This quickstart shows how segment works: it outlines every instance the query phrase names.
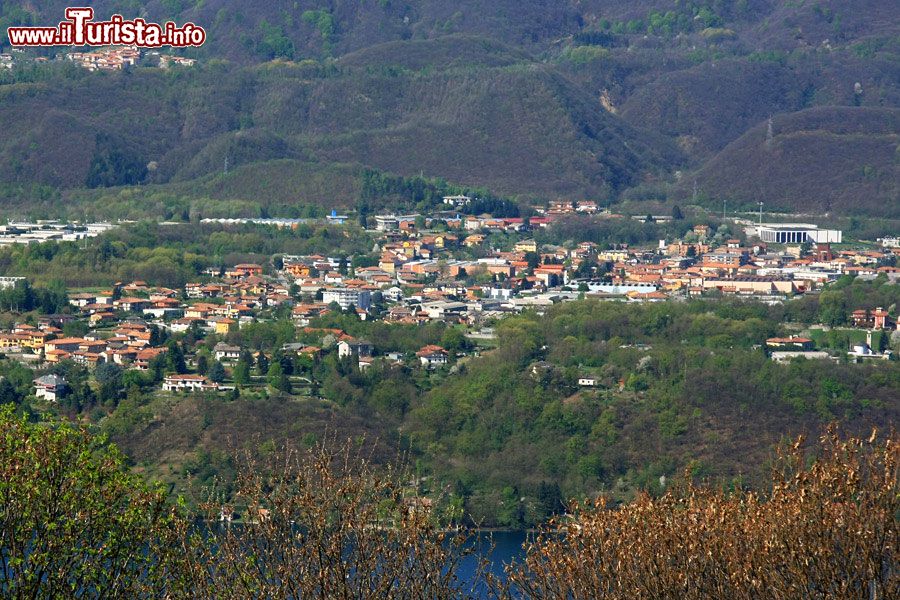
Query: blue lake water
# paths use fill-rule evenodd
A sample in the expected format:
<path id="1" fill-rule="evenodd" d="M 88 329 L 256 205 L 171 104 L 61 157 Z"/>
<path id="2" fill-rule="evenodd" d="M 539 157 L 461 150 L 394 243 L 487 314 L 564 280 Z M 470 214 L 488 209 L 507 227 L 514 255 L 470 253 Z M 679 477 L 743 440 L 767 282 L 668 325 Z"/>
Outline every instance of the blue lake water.
<path id="1" fill-rule="evenodd" d="M 524 560 L 525 554 L 523 548 L 524 541 L 533 539 L 535 533 L 524 531 L 477 531 L 471 535 L 470 539 L 466 542 L 466 549 L 474 548 L 474 553 L 462 559 L 459 566 L 458 575 L 462 584 L 462 590 L 467 591 L 471 590 L 477 598 L 492 598 L 479 576 L 478 567 L 482 559 L 486 559 L 489 564 L 487 571 L 498 578 L 505 579 L 504 567 L 513 561 L 520 562 Z M 205 531 L 223 528 L 220 523 L 199 523 L 200 527 Z M 231 526 L 238 529 L 243 528 L 244 524 L 235 524 Z"/>
<path id="2" fill-rule="evenodd" d="M 480 558 L 486 558 L 490 564 L 488 571 L 501 578 L 504 576 L 504 566 L 512 561 L 521 562 L 524 558 L 523 543 L 533 534 L 523 531 L 482 531 L 475 534 L 469 544 L 470 548 L 473 544 L 476 552 L 462 561 L 459 572 L 461 580 L 468 584 L 466 588 L 476 583 L 478 565 Z M 476 595 L 482 598 L 490 598 L 483 586 L 475 589 Z"/>

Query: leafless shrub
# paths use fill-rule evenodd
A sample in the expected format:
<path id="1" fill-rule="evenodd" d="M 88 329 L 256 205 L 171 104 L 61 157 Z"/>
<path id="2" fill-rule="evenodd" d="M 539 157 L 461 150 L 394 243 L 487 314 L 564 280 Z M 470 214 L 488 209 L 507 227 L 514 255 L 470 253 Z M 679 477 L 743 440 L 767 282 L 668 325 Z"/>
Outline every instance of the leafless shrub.
<path id="1" fill-rule="evenodd" d="M 403 471 L 376 469 L 347 444 L 337 453 L 323 444 L 307 451 L 286 450 L 263 464 L 249 459 L 238 478 L 236 500 L 246 517 L 242 524 L 218 525 L 186 537 L 182 586 L 197 598 L 464 598 L 470 592 L 458 575 L 459 562 L 472 551 L 465 547 L 466 533 L 444 532 L 436 524 L 428 501 L 405 494 Z M 205 506 L 209 520 L 218 520 L 223 513 L 221 502 L 213 501 Z"/>
<path id="2" fill-rule="evenodd" d="M 898 486 L 898 443 L 893 434 L 879 443 L 874 432 L 869 440 L 841 439 L 833 427 L 820 440 L 821 455 L 807 469 L 801 440 L 780 452 L 771 492 L 764 497 L 751 491 L 727 492 L 689 482 L 656 499 L 644 494 L 624 507 L 610 511 L 602 498 L 594 506 L 574 506 L 571 518 L 551 523 L 528 549 L 524 564 L 513 564 L 506 569 L 510 581 L 496 586 L 504 596 L 523 595 L 530 598 L 603 599 L 664 598 L 695 599 L 900 598 L 900 577 L 897 572 L 898 524 L 900 493 Z"/>

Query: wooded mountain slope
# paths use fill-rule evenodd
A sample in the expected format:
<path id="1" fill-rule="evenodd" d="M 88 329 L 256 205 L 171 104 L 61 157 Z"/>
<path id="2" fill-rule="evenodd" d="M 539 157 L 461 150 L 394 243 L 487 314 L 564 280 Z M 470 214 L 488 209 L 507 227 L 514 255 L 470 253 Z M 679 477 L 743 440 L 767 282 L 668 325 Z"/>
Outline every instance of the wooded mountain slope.
<path id="1" fill-rule="evenodd" d="M 210 37 L 205 47 L 185 52 L 201 61 L 195 68 L 167 73 L 140 67 L 124 73 L 86 74 L 72 65 L 20 66 L 0 74 L 0 115 L 6 134 L 0 138 L 0 199 L 16 205 L 76 188 L 190 181 L 251 163 L 289 158 L 330 171 L 334 164 L 446 179 L 524 200 L 588 197 L 614 203 L 625 192 L 683 202 L 683 181 L 706 181 L 703 198 L 716 205 L 724 198 L 798 211 L 898 215 L 896 187 L 889 184 L 855 186 L 859 173 L 871 166 L 890 179 L 890 144 L 898 132 L 894 121 L 885 124 L 877 111 L 856 111 L 853 122 L 871 119 L 878 138 L 827 146 L 810 160 L 787 160 L 760 186 L 748 185 L 748 175 L 729 146 L 768 122 L 792 122 L 790 114 L 823 107 L 896 109 L 900 104 L 900 6 L 886 0 L 794 2 L 769 0 L 586 0 L 582 1 L 280 0 L 262 4 L 223 0 L 100 0 L 94 4 L 99 18 L 114 12 L 156 20 L 192 21 L 205 27 Z M 66 4 L 55 0 L 46 3 L 4 2 L 0 10 L 0 36 L 9 24 L 52 24 L 60 19 Z M 337 181 L 333 190 L 320 189 L 332 206 L 353 206 L 359 198 Z M 841 111 L 818 111 L 818 131 L 840 126 Z"/>

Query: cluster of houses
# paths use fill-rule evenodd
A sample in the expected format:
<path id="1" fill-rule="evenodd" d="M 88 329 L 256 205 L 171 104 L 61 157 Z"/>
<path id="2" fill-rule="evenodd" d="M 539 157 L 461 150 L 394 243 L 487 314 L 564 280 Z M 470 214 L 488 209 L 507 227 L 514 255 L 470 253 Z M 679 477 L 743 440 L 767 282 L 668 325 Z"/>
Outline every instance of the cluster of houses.
<path id="1" fill-rule="evenodd" d="M 133 66 L 141 63 L 143 57 L 142 50 L 135 46 L 112 46 L 99 48 L 89 52 L 70 52 L 65 54 L 65 58 L 91 71 L 104 70 L 108 71 L 121 70 L 127 66 Z M 156 59 L 158 67 L 162 69 L 167 69 L 174 66 L 189 67 L 196 65 L 196 59 L 161 53 L 157 51 L 150 51 L 148 54 Z"/>
<path id="2" fill-rule="evenodd" d="M 777 302 L 798 293 L 810 292 L 846 274 L 874 277 L 883 272 L 896 279 L 900 269 L 886 265 L 890 251 L 832 250 L 829 243 L 816 243 L 809 253 L 802 254 L 799 247 L 773 249 L 773 245 L 760 242 L 749 246 L 734 238 L 714 245 L 709 226 L 696 225 L 689 240 L 661 241 L 656 248 L 601 248 L 593 242 L 582 242 L 572 247 L 540 245 L 526 234 L 508 251 L 486 248 L 492 228 L 525 232 L 554 219 L 549 215 L 528 219 L 494 219 L 487 216 L 444 220 L 449 231 L 419 230 L 430 225 L 418 215 L 387 215 L 375 217 L 380 253 L 377 265 L 348 270 L 340 267 L 336 259 L 317 256 L 284 257 L 284 272 L 304 293 L 321 295 L 320 302 L 297 305 L 294 315 L 306 323 L 334 303 L 344 310 L 355 309 L 362 318 L 370 318 L 373 304 L 387 308 L 386 320 L 404 322 L 435 320 L 470 320 L 576 298 L 582 294 L 633 301 L 660 301 L 672 297 L 691 297 L 712 293 L 747 296 Z M 481 258 L 462 258 L 470 249 L 478 248 Z M 598 266 L 585 272 L 578 269 L 583 262 Z M 465 202 L 465 197 L 448 197 L 447 202 Z"/>
<path id="3" fill-rule="evenodd" d="M 601 212 L 593 202 L 555 203 L 534 218 L 444 215 L 441 229 L 420 215 L 381 215 L 374 218 L 378 257 L 354 268 L 352 258 L 317 255 L 277 257 L 271 268 L 249 263 L 208 270 L 206 277 L 177 289 L 153 286 L 138 280 L 106 291 L 69 294 L 73 314 L 44 316 L 34 325 L 21 324 L 0 335 L 0 350 L 7 354 L 19 353 L 25 360 L 55 362 L 69 359 L 90 367 L 106 362 L 144 370 L 165 348 L 153 343 L 151 326 L 177 333 L 194 330 L 224 335 L 259 318 L 260 311 L 287 304 L 299 331 L 306 331 L 316 318 L 333 311 L 354 312 L 361 320 L 380 319 L 390 323 L 422 324 L 432 320 L 481 328 L 492 319 L 528 308 L 542 311 L 555 303 L 585 297 L 635 302 L 651 302 L 711 294 L 742 295 L 776 303 L 794 294 L 810 292 L 845 274 L 900 278 L 900 269 L 888 265 L 895 249 L 886 244 L 879 250 L 833 250 L 830 242 L 802 240 L 806 247 L 762 242 L 748 243 L 715 235 L 707 225 L 697 225 L 685 238 L 647 247 L 602 247 L 588 240 L 563 247 L 538 243 L 530 232 L 552 223 L 560 215 Z M 291 350 L 317 357 L 333 344 L 340 357 L 353 356 L 364 369 L 373 362 L 373 344 L 338 331 L 324 332 L 317 345 L 294 344 Z M 0 229 L 0 244 L 5 236 L 57 239 L 49 236 L 95 235 L 112 225 L 95 224 L 76 229 L 62 222 L 12 223 Z M 202 375 L 168 376 L 162 386 L 167 391 L 216 389 L 217 385 Z M 897 327 L 887 310 L 853 312 L 853 325 L 867 330 Z M 426 346 L 415 354 L 421 367 L 436 368 L 450 363 L 451 355 L 444 347 Z M 815 352 L 807 339 L 769 340 L 773 355 L 787 360 L 792 352 Z M 492 231 L 517 232 L 517 240 L 504 249 L 490 248 Z M 80 338 L 62 334 L 68 321 L 85 320 L 92 330 Z M 219 345 L 215 357 L 223 363 L 239 359 L 241 348 Z M 448 196 L 443 203 L 459 209 L 473 200 L 465 196 Z M 0 286 L 14 285 L 18 278 L 2 278 Z M 347 217 L 333 213 L 335 222 Z M 600 218 L 619 218 L 604 212 Z M 863 347 L 859 356 L 871 357 Z"/>
<path id="4" fill-rule="evenodd" d="M 202 333 L 226 334 L 231 330 L 257 318 L 261 309 L 295 301 L 286 285 L 274 277 L 263 277 L 263 266 L 254 264 L 239 264 L 228 269 L 217 282 L 189 283 L 181 290 L 151 286 L 139 280 L 125 285 L 117 284 L 111 291 L 72 293 L 69 300 L 74 313 L 42 316 L 33 324 L 17 324 L 12 330 L 0 333 L 0 352 L 23 361 L 48 365 L 70 360 L 91 369 L 102 363 L 112 363 L 129 369 L 150 370 L 153 360 L 168 351 L 154 334 L 154 328 L 180 332 L 195 328 Z M 353 357 L 364 370 L 374 361 L 374 346 L 368 341 L 356 339 L 339 330 L 315 331 L 322 345 L 287 344 L 285 350 L 319 359 L 324 353 L 323 346 L 334 347 L 339 357 Z M 161 389 L 169 392 L 218 390 L 220 385 L 200 374 L 172 374 L 165 377 Z M 35 393 L 40 397 L 55 401 L 66 389 L 64 380 L 56 375 L 46 375 L 35 380 Z M 433 368 L 448 364 L 450 353 L 439 346 L 425 346 L 415 356 L 422 367 Z M 234 364 L 241 356 L 242 348 L 221 342 L 214 347 L 214 358 L 224 364 Z M 88 332 L 78 337 L 66 336 L 65 327 L 75 321 L 86 321 L 91 326 Z M 310 334 L 302 319 L 297 319 L 299 334 Z M 393 362 L 403 362 L 402 355 L 386 356 Z M 294 315 L 302 314 L 302 303 L 294 306 Z M 334 307 L 324 303 L 319 315 Z"/>
<path id="5" fill-rule="evenodd" d="M 844 275 L 871 277 L 884 273 L 893 278 L 899 277 L 900 269 L 885 265 L 890 254 L 879 251 L 845 250 L 833 251 L 829 243 L 813 244 L 810 254 L 802 255 L 797 247 L 772 252 L 769 244 L 760 242 L 744 248 L 738 240 L 728 240 L 724 246 L 711 248 L 703 242 L 703 226 L 697 226 L 700 242 L 693 244 L 678 242 L 660 246 L 660 254 L 665 257 L 647 269 L 640 279 L 648 283 L 654 283 L 668 291 L 686 290 L 691 297 L 712 290 L 728 294 L 781 297 L 813 290 Z"/>
<path id="6" fill-rule="evenodd" d="M 469 232 L 502 232 L 517 233 L 525 231 L 532 227 L 547 227 L 552 220 L 552 217 L 532 217 L 527 219 L 520 217 L 494 217 L 490 215 L 468 216 L 450 214 L 441 216 L 440 221 L 446 225 L 448 229 Z M 390 215 L 379 215 L 374 218 L 376 231 L 385 233 L 396 232 L 407 234 L 414 233 L 420 228 L 416 221 L 424 220 L 424 228 L 428 229 L 435 221 L 430 217 L 426 219 L 417 214 L 401 215 Z"/>
<path id="7" fill-rule="evenodd" d="M 282 257 L 281 271 L 264 277 L 262 264 L 238 264 L 224 271 L 210 270 L 210 280 L 186 284 L 183 290 L 149 288 L 140 281 L 119 288 L 118 292 L 72 294 L 71 301 L 95 327 L 112 324 L 122 312 L 157 320 L 176 333 L 196 326 L 222 334 L 253 320 L 260 309 L 290 303 L 297 326 L 308 326 L 312 320 L 332 310 L 353 311 L 362 319 L 379 318 L 389 322 L 415 324 L 433 321 L 478 325 L 491 318 L 529 308 L 540 309 L 558 302 L 585 296 L 643 302 L 716 293 L 753 296 L 774 301 L 818 288 L 844 274 L 898 277 L 898 268 L 883 266 L 891 250 L 871 251 L 849 250 L 833 251 L 828 243 L 817 244 L 805 256 L 785 248 L 775 253 L 763 242 L 747 246 L 734 238 L 715 245 L 708 225 L 696 225 L 689 240 L 661 241 L 656 248 L 602 248 L 590 241 L 568 247 L 541 245 L 525 235 L 508 251 L 485 248 L 487 217 L 472 217 L 483 226 L 468 234 L 462 220 L 453 231 L 420 231 L 421 217 L 399 217 L 397 229 L 387 228 L 378 233 L 379 260 L 374 266 L 352 268 L 348 259 L 318 255 Z M 481 258 L 462 258 L 464 249 L 480 246 Z M 519 226 L 522 220 L 500 219 L 504 224 Z M 448 202 L 466 202 L 466 197 L 448 197 Z M 585 263 L 592 265 L 586 273 L 578 268 Z M 579 210 L 566 203 L 557 209 Z M 873 321 L 884 318 L 878 312 L 870 317 Z"/>
<path id="8" fill-rule="evenodd" d="M 346 358 L 355 360 L 362 371 L 373 365 L 375 348 L 374 344 L 367 340 L 356 338 L 339 329 L 316 329 L 303 327 L 303 333 L 307 335 L 312 334 L 319 337 L 323 345 L 336 341 L 335 347 L 339 358 Z M 423 368 L 436 368 L 448 364 L 450 357 L 449 351 L 440 346 L 434 345 L 426 345 L 416 352 L 416 359 Z M 323 348 L 299 343 L 286 345 L 285 350 L 293 350 L 299 354 L 317 358 L 323 354 Z M 388 352 L 381 358 L 392 364 L 402 364 L 405 360 L 401 352 Z"/>
<path id="9" fill-rule="evenodd" d="M 65 55 L 66 59 L 75 63 L 90 71 L 105 70 L 103 71 L 121 70 L 126 66 L 135 66 L 141 58 L 141 50 L 136 46 L 114 46 L 112 47 L 104 47 L 88 52 L 70 52 Z"/>
<path id="10" fill-rule="evenodd" d="M 789 362 L 796 358 L 827 360 L 839 361 L 839 357 L 832 353 L 821 350 L 816 350 L 814 341 L 810 338 L 798 336 L 768 338 L 766 344 L 771 360 L 781 363 Z M 853 342 L 846 354 L 849 359 L 857 362 L 874 359 L 883 360 L 891 360 L 894 354 L 889 348 L 880 353 L 873 345 L 873 334 L 875 330 L 867 330 L 865 342 Z"/>
<path id="11" fill-rule="evenodd" d="M 560 201 L 556 201 L 551 203 L 546 211 L 540 210 L 539 212 L 550 215 L 583 214 L 591 215 L 600 213 L 601 210 L 597 203 L 592 201 L 578 201 L 572 202 Z M 608 210 L 603 212 L 606 214 L 610 214 Z"/>
<path id="12" fill-rule="evenodd" d="M 122 322 L 112 329 L 87 333 L 82 337 L 67 337 L 61 328 L 68 322 L 76 318 L 72 315 L 49 315 L 41 318 L 37 325 L 21 324 L 15 326 L 11 331 L 0 333 L 0 352 L 22 356 L 30 355 L 32 361 L 42 360 L 51 364 L 69 360 L 91 367 L 103 362 L 107 362 L 147 371 L 151 361 L 167 349 L 163 347 L 153 347 L 151 328 L 144 322 Z"/>
<path id="13" fill-rule="evenodd" d="M 173 55 L 159 54 L 158 61 L 159 68 L 167 69 L 172 66 L 191 67 L 195 65 L 197 61 L 195 59 Z"/>
<path id="14" fill-rule="evenodd" d="M 92 72 L 101 71 L 119 71 L 129 66 L 141 65 L 146 66 L 157 66 L 162 69 L 167 69 L 173 67 L 192 67 L 197 63 L 196 59 L 162 53 L 157 50 L 146 51 L 134 45 L 95 47 L 88 51 L 72 51 L 59 54 L 56 59 L 68 61 Z M 0 53 L 0 68 L 13 69 L 18 62 L 38 62 L 45 63 L 51 60 L 43 56 L 27 56 L 23 48 L 12 48 L 11 53 Z M 148 62 L 147 57 L 152 57 Z"/>

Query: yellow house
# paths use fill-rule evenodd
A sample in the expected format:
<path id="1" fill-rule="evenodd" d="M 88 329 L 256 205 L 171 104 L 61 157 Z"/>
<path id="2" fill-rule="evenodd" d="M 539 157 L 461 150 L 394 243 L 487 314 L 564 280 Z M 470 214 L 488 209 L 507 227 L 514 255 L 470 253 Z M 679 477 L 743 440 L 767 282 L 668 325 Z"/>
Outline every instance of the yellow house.
<path id="1" fill-rule="evenodd" d="M 464 241 L 464 245 L 468 247 L 472 247 L 480 245 L 484 242 L 485 236 L 478 234 L 474 234 L 467 237 Z"/>
<path id="2" fill-rule="evenodd" d="M 240 296 L 259 296 L 265 293 L 267 290 L 265 285 L 258 284 L 254 284 L 243 288 L 240 291 Z"/>
<path id="3" fill-rule="evenodd" d="M 18 333 L 4 333 L 0 335 L 0 349 L 3 349 L 15 347 L 25 347 L 30 337 L 26 334 Z"/>
<path id="4" fill-rule="evenodd" d="M 303 277 L 301 278 L 309 277 L 311 273 L 311 269 L 308 265 L 301 263 L 292 263 L 284 267 L 284 271 L 298 278 Z"/>
<path id="5" fill-rule="evenodd" d="M 517 242 L 514 247 L 516 252 L 537 252 L 537 245 L 536 241 L 532 239 L 533 240 L 525 240 Z"/>
<path id="6" fill-rule="evenodd" d="M 628 252 L 623 250 L 617 251 L 605 251 L 598 254 L 598 258 L 603 261 L 616 262 L 623 262 L 628 260 L 629 256 Z"/>
<path id="7" fill-rule="evenodd" d="M 28 331 L 28 332 L 21 334 L 25 339 L 22 345 L 33 350 L 39 351 L 45 346 L 45 341 L 49 335 L 42 331 Z"/>
<path id="8" fill-rule="evenodd" d="M 198 303 L 185 309 L 185 318 L 200 319 L 204 319 L 212 312 L 219 308 L 219 305 L 206 303 Z"/>
<path id="9" fill-rule="evenodd" d="M 404 261 L 399 260 L 395 257 L 388 254 L 383 254 L 380 260 L 378 267 L 382 270 L 388 273 L 396 273 L 397 267 L 402 265 Z"/>
<path id="10" fill-rule="evenodd" d="M 235 320 L 228 318 L 217 318 L 213 320 L 208 321 L 213 324 L 214 328 L 216 334 L 227 334 L 230 330 L 231 326 L 236 324 Z"/>

